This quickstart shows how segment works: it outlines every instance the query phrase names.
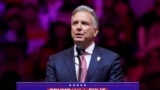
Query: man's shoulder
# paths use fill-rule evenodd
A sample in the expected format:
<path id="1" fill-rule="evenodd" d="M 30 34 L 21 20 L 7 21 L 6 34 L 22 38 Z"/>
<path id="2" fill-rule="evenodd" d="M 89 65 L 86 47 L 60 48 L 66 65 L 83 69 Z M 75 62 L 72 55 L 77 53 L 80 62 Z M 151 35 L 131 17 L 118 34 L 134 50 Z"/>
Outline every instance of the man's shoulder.
<path id="1" fill-rule="evenodd" d="M 95 47 L 99 50 L 98 51 L 106 55 L 117 55 L 115 56 L 119 55 L 119 54 L 113 51 L 106 48 L 104 48 L 99 46 Z"/>

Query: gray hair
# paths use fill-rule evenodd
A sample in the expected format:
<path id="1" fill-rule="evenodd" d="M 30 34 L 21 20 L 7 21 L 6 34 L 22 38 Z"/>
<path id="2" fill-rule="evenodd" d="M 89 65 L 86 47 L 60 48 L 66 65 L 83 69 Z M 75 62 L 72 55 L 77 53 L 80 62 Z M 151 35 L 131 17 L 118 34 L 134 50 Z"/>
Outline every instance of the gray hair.
<path id="1" fill-rule="evenodd" d="M 98 24 L 98 17 L 93 9 L 88 6 L 84 5 L 82 5 L 78 6 L 72 13 L 72 16 L 78 12 L 80 11 L 84 11 L 88 12 L 93 16 L 94 20 L 93 21 L 94 27 L 98 29 L 99 25 Z"/>

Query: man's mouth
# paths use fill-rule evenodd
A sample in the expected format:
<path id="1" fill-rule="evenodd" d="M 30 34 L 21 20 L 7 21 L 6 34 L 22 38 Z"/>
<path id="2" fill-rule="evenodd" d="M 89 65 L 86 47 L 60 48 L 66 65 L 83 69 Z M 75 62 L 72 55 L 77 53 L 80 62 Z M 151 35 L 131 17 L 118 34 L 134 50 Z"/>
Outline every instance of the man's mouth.
<path id="1" fill-rule="evenodd" d="M 83 34 L 79 33 L 78 32 L 75 36 L 78 38 L 82 38 L 83 36 Z"/>

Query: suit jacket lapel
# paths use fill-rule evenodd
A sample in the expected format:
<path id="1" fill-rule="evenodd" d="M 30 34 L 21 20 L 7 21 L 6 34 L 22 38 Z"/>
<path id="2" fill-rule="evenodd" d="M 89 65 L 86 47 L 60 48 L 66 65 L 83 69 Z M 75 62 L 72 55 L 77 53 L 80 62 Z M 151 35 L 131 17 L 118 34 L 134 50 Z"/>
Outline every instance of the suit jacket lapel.
<path id="1" fill-rule="evenodd" d="M 91 59 L 87 73 L 86 80 L 84 81 L 89 82 L 91 78 L 94 73 L 95 69 L 96 69 L 100 62 L 101 61 L 97 61 L 97 57 L 101 57 L 101 51 L 100 53 L 98 50 L 98 46 L 95 46 L 93 53 L 91 57 Z M 103 58 L 99 58 L 101 59 Z"/>
<path id="2" fill-rule="evenodd" d="M 73 47 L 69 49 L 68 50 L 64 58 L 64 60 L 66 64 L 66 66 L 70 75 L 69 74 L 69 78 L 70 78 L 72 82 L 77 82 L 76 73 L 75 67 L 74 56 L 74 51 Z"/>

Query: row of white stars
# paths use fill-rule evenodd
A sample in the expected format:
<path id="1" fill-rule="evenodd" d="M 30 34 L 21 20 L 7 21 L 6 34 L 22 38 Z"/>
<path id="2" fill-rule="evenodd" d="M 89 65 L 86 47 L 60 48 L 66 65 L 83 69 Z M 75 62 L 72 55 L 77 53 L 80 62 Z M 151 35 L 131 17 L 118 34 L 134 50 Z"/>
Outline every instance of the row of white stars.
<path id="1" fill-rule="evenodd" d="M 86 84 L 69 84 L 69 87 L 86 87 Z"/>

